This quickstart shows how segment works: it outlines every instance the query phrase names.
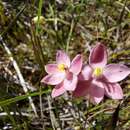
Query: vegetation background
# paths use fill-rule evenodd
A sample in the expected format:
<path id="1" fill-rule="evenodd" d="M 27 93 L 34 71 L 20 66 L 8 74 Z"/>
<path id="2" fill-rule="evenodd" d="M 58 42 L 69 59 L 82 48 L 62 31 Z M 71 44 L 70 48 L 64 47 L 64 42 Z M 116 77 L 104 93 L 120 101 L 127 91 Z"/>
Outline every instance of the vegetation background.
<path id="1" fill-rule="evenodd" d="M 125 81 L 121 82 L 122 89 L 125 95 L 123 101 L 118 101 L 105 98 L 101 104 L 95 106 L 84 99 L 73 99 L 70 94 L 53 99 L 50 97 L 52 86 L 47 86 L 40 83 L 40 81 L 45 74 L 44 69 L 44 65 L 55 60 L 56 51 L 60 49 L 66 50 L 71 57 L 78 53 L 82 53 L 86 61 L 88 60 L 89 48 L 93 47 L 97 41 L 102 42 L 107 46 L 109 55 L 109 62 L 122 63 L 130 67 L 130 0 L 0 0 L 0 129 L 3 130 L 130 130 L 130 75 Z M 32 19 L 38 15 L 38 22 L 36 22 Z M 40 16 L 44 16 L 40 22 Z"/>

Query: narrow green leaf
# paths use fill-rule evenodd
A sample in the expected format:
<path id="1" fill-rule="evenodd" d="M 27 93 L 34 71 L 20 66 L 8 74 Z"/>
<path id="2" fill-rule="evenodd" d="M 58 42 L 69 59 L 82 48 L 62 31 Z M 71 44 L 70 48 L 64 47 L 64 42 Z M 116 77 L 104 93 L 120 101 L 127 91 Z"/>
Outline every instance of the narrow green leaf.
<path id="1" fill-rule="evenodd" d="M 47 91 L 37 92 L 35 92 L 28 94 L 20 96 L 19 96 L 5 100 L 0 102 L 0 106 L 3 107 L 1 106 L 5 106 L 18 101 L 26 99 L 30 96 L 31 97 L 37 96 L 40 95 L 51 92 L 48 90 Z"/>
<path id="2" fill-rule="evenodd" d="M 36 28 L 36 35 L 38 35 L 39 31 L 39 21 L 41 14 L 42 10 L 43 0 L 39 0 L 38 15 L 38 20 Z"/>

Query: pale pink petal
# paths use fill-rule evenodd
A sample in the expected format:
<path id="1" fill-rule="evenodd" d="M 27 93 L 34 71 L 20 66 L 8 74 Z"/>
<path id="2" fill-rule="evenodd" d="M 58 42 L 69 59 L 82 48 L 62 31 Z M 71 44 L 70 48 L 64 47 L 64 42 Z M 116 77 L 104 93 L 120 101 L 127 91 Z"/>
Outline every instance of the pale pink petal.
<path id="1" fill-rule="evenodd" d="M 59 71 L 57 65 L 55 64 L 48 64 L 46 65 L 45 66 L 45 71 L 49 74 L 54 74 L 58 72 Z"/>
<path id="2" fill-rule="evenodd" d="M 108 82 L 111 82 L 112 83 L 120 81 L 127 77 L 130 73 L 130 68 L 127 67 L 127 66 L 120 64 L 110 64 L 106 66 L 104 70 L 104 73 L 103 73 Z"/>
<path id="3" fill-rule="evenodd" d="M 70 59 L 68 55 L 64 52 L 59 50 L 58 52 L 57 50 L 56 59 L 57 64 L 63 64 L 67 66 L 68 67 L 70 67 Z"/>
<path id="4" fill-rule="evenodd" d="M 52 91 L 52 95 L 51 93 L 52 97 L 53 98 L 54 98 L 61 95 L 66 91 L 65 88 L 64 88 L 62 83 L 61 83 L 55 87 Z"/>
<path id="5" fill-rule="evenodd" d="M 64 81 L 64 88 L 67 90 L 74 91 L 77 85 L 78 80 L 77 76 L 70 73 L 71 74 L 68 74 L 66 79 Z"/>
<path id="6" fill-rule="evenodd" d="M 112 98 L 113 99 L 122 99 L 123 97 L 123 93 L 122 89 L 118 83 L 108 83 L 110 84 L 106 83 L 105 91 L 105 95 L 108 97 Z"/>
<path id="7" fill-rule="evenodd" d="M 91 86 L 89 88 L 89 95 L 90 101 L 94 104 L 98 104 L 103 100 L 104 96 L 104 84 L 103 83 L 98 81 L 93 81 L 95 82 L 92 82 Z"/>
<path id="8" fill-rule="evenodd" d="M 80 73 L 82 66 L 82 61 L 83 63 L 82 56 L 81 55 L 77 55 L 72 61 L 70 68 L 70 71 L 77 75 L 78 74 Z"/>
<path id="9" fill-rule="evenodd" d="M 84 66 L 79 76 L 79 80 L 90 80 L 92 77 L 92 72 L 93 72 L 92 68 L 88 65 Z"/>
<path id="10" fill-rule="evenodd" d="M 42 82 L 46 84 L 52 85 L 56 85 L 60 83 L 64 80 L 65 76 L 65 74 L 63 73 L 57 73 L 59 74 L 48 75 L 44 77 L 41 81 Z"/>
<path id="11" fill-rule="evenodd" d="M 87 95 L 89 93 L 88 90 L 91 83 L 92 82 L 86 81 L 79 81 L 75 90 L 73 93 L 73 96 L 76 97 L 83 97 Z"/>
<path id="12" fill-rule="evenodd" d="M 94 67 L 104 67 L 107 63 L 107 51 L 104 45 L 100 43 L 98 43 L 92 50 L 90 53 L 89 59 L 89 63 L 92 67 L 96 68 Z"/>
<path id="13" fill-rule="evenodd" d="M 90 95 L 89 99 L 91 103 L 95 105 L 100 103 L 103 99 L 104 97 L 103 96 L 99 97 L 95 97 L 93 96 L 91 97 Z"/>

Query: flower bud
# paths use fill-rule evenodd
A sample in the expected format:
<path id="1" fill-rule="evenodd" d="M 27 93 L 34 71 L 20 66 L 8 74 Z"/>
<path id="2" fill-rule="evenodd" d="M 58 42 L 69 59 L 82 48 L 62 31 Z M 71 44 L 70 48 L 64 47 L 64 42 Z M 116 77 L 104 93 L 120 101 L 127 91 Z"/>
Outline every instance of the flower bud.
<path id="1" fill-rule="evenodd" d="M 39 24 L 44 25 L 45 23 L 45 18 L 43 16 L 39 16 Z M 37 24 L 38 20 L 38 16 L 34 17 L 32 20 L 33 24 Z"/>

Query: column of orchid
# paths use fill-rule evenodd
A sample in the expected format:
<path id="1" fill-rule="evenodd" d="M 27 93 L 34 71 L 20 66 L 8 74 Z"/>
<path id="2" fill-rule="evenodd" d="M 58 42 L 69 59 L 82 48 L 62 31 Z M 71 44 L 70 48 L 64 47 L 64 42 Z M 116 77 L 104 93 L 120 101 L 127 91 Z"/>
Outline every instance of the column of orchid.
<path id="1" fill-rule="evenodd" d="M 69 56 L 66 53 L 62 51 L 58 51 L 56 55 L 56 64 L 49 64 L 45 66 L 45 69 L 48 74 L 48 75 L 44 77 L 41 81 L 43 83 L 51 85 L 55 85 L 55 87 L 52 91 L 52 96 L 53 98 L 61 95 L 66 91 L 71 91 L 74 97 L 84 97 L 94 104 L 98 104 L 99 103 L 103 100 L 104 96 L 104 95 L 113 99 L 121 99 L 123 98 L 123 94 L 122 89 L 118 82 L 122 80 L 127 77 L 130 73 L 130 68 L 122 64 L 116 64 L 112 63 L 107 65 L 107 56 L 108 56 L 106 47 L 102 44 L 101 43 L 97 43 L 97 45 L 93 48 L 92 49 L 89 56 L 89 64 L 87 65 L 83 65 L 83 60 L 81 55 L 77 54 L 71 63 Z"/>

